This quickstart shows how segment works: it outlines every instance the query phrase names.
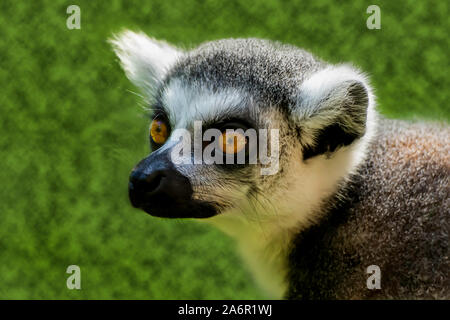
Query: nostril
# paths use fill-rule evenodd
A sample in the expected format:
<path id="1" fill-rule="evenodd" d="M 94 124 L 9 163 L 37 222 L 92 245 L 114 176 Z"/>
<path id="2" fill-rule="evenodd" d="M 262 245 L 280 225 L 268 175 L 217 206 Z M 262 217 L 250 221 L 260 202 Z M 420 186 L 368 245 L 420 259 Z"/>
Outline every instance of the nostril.
<path id="1" fill-rule="evenodd" d="M 152 174 L 146 177 L 146 179 L 145 179 L 147 183 L 145 187 L 145 192 L 150 193 L 152 193 L 157 190 L 161 183 L 161 181 L 164 176 L 165 175 L 159 172 L 155 172 L 155 174 Z"/>
<path id="2" fill-rule="evenodd" d="M 132 192 L 136 192 L 141 194 L 145 194 L 152 193 L 156 191 L 160 185 L 162 180 L 165 176 L 164 172 L 160 171 L 155 171 L 148 175 L 142 172 L 135 171 L 131 173 L 130 177 L 129 190 Z"/>

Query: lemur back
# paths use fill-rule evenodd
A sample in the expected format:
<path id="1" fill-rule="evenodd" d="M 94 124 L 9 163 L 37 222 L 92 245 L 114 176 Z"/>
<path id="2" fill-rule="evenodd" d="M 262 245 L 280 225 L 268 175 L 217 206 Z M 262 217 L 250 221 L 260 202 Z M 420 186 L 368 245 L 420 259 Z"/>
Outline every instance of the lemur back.
<path id="1" fill-rule="evenodd" d="M 449 224 L 450 204 L 449 191 L 450 163 L 450 130 L 440 125 L 411 124 L 393 120 L 382 120 L 379 125 L 379 133 L 370 147 L 367 159 L 344 188 L 343 194 L 334 197 L 326 204 L 327 209 L 321 221 L 298 234 L 294 241 L 289 259 L 290 263 L 288 298 L 313 299 L 350 299 L 385 298 L 408 299 L 412 298 L 439 299 L 450 299 Z M 366 268 L 371 265 L 378 265 L 381 271 L 381 289 L 369 290 L 366 285 L 367 277 Z"/>

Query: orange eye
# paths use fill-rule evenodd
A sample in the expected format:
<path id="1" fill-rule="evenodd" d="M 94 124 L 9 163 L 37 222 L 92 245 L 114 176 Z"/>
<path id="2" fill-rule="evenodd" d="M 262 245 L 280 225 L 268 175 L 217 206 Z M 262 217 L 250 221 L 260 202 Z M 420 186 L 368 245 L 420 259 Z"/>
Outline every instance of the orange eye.
<path id="1" fill-rule="evenodd" d="M 168 135 L 168 130 L 167 126 L 162 120 L 154 119 L 151 124 L 150 129 L 150 134 L 153 141 L 155 143 L 160 145 L 165 143 L 167 139 Z"/>
<path id="2" fill-rule="evenodd" d="M 236 132 L 225 132 L 221 135 L 221 139 L 219 141 L 219 148 L 220 148 L 222 152 L 229 154 L 236 154 L 238 153 L 245 147 L 246 143 L 246 139 L 244 135 L 240 133 Z"/>

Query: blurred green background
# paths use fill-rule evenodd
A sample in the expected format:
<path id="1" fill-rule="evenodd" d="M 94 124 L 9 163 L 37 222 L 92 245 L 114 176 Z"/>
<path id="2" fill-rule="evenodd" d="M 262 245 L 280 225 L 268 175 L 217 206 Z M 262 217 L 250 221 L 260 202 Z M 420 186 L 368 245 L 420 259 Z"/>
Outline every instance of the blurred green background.
<path id="1" fill-rule="evenodd" d="M 300 46 L 331 62 L 352 62 L 370 75 L 378 97 L 379 110 L 389 117 L 449 120 L 449 13 L 447 1 L 284 1 L 276 0 L 254 1 L 243 0 L 171 1 L 166 0 L 128 1 L 2 1 L 0 5 L 0 101 L 1 115 L 0 138 L 0 298 L 15 299 L 198 299 L 243 299 L 264 298 L 234 251 L 233 242 L 218 231 L 194 221 L 162 220 L 131 208 L 127 196 L 128 174 L 135 163 L 148 153 L 147 118 L 139 106 L 140 99 L 130 91 L 136 91 L 123 74 L 106 40 L 112 33 L 126 28 L 139 29 L 153 36 L 188 48 L 204 41 L 228 37 L 259 37 L 279 40 Z M 67 290 L 65 269 L 73 263 L 81 267 L 81 290 Z M 381 7 L 381 30 L 368 30 L 366 9 L 372 3 Z M 66 8 L 75 3 L 81 8 L 81 30 L 68 30 Z"/>

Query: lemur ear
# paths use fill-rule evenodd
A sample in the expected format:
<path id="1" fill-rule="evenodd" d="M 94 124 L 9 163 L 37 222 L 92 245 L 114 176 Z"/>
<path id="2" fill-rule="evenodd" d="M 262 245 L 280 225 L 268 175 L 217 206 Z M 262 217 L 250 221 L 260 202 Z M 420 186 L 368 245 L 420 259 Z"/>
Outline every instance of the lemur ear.
<path id="1" fill-rule="evenodd" d="M 146 91 L 149 97 L 153 97 L 158 83 L 163 79 L 168 70 L 182 54 L 182 51 L 172 46 L 165 42 L 150 38 L 142 32 L 137 33 L 127 30 L 113 36 L 109 41 L 120 61 L 122 66 L 128 78 L 137 86 Z"/>
<path id="2" fill-rule="evenodd" d="M 303 148 L 303 160 L 322 154 L 331 154 L 340 147 L 347 146 L 364 135 L 367 127 L 367 119 L 369 106 L 373 99 L 370 88 L 365 77 L 350 66 L 343 65 L 335 67 L 328 67 L 313 74 L 301 85 L 298 96 L 297 103 L 292 112 L 293 117 L 299 131 L 300 138 Z"/>

